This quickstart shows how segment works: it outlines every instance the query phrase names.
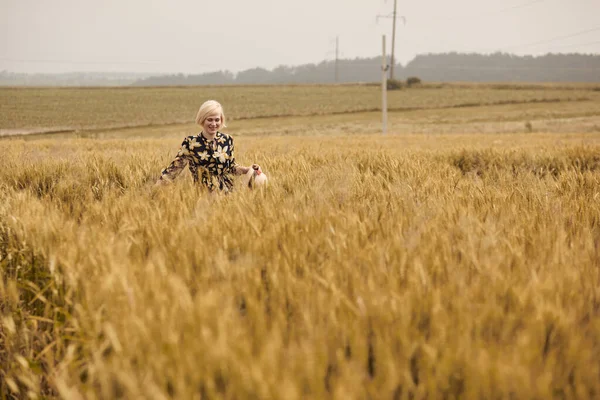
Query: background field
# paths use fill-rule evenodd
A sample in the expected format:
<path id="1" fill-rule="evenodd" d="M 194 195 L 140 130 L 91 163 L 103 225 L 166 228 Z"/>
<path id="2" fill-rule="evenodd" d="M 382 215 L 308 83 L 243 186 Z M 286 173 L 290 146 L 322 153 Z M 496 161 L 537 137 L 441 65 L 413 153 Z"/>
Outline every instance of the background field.
<path id="1" fill-rule="evenodd" d="M 14 88 L 0 89 L 0 133 L 5 135 L 23 132 L 94 129 L 176 124 L 193 122 L 198 106 L 198 99 L 214 98 L 226 105 L 227 114 L 236 120 L 271 117 L 328 115 L 343 113 L 353 113 L 379 110 L 381 99 L 380 88 L 376 85 L 300 86 L 246 86 L 155 88 Z M 520 119 L 527 118 L 540 119 L 562 117 L 597 117 L 600 100 L 600 87 L 592 85 L 521 85 L 429 84 L 405 90 L 390 91 L 388 103 L 390 110 L 411 116 L 431 122 L 444 123 L 453 108 L 466 108 L 469 115 L 476 106 L 513 106 L 509 109 L 526 110 L 530 113 L 511 117 Z M 507 120 L 512 118 L 478 112 L 479 118 Z M 344 116 L 341 120 L 353 120 Z"/>
<path id="2" fill-rule="evenodd" d="M 600 394 L 600 92 L 589 86 L 513 86 L 456 84 L 390 92 L 390 135 L 379 136 L 378 87 L 352 86 L 131 89 L 30 89 L 0 91 L 3 132 L 75 129 L 72 133 L 14 136 L 0 140 L 0 313 L 0 395 L 29 398 L 343 398 L 596 398 Z M 198 132 L 191 121 L 200 102 L 209 96 L 222 100 L 232 119 L 228 130 L 235 138 L 238 161 L 245 166 L 258 161 L 272 181 L 265 191 L 238 190 L 229 196 L 211 196 L 193 187 L 188 171 L 168 188 L 153 188 L 153 183 L 176 152 L 182 137 Z"/>

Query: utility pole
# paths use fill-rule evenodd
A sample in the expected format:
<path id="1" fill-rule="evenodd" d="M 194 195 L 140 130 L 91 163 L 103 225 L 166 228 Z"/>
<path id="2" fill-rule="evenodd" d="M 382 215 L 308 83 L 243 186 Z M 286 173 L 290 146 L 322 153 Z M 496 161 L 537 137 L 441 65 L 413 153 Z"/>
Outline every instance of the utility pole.
<path id="1" fill-rule="evenodd" d="M 394 70 L 395 60 L 394 55 L 395 51 L 395 47 L 396 25 L 396 18 L 397 4 L 397 0 L 394 0 L 393 19 L 393 24 L 392 41 L 391 56 L 391 60 L 390 79 L 393 80 L 394 78 Z"/>
<path id="2" fill-rule="evenodd" d="M 385 135 L 387 132 L 387 72 L 388 68 L 386 56 L 386 39 L 385 35 L 382 35 L 382 97 L 382 133 Z"/>
<path id="3" fill-rule="evenodd" d="M 336 49 L 335 68 L 335 81 L 337 84 L 339 76 L 338 69 L 339 51 L 339 36 L 336 36 Z"/>
<path id="4" fill-rule="evenodd" d="M 403 16 L 397 17 L 397 0 L 394 0 L 394 6 L 392 14 L 384 15 L 376 15 L 376 22 L 381 18 L 392 18 L 393 20 L 392 42 L 391 55 L 390 78 L 392 81 L 394 78 L 395 53 L 395 46 L 396 26 L 396 22 L 397 18 L 401 18 L 405 24 L 407 19 Z"/>

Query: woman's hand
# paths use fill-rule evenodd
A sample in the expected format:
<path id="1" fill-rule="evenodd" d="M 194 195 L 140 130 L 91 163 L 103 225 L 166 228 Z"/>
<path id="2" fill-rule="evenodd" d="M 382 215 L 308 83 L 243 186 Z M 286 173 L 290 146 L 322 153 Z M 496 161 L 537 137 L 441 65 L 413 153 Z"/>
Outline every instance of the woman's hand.
<path id="1" fill-rule="evenodd" d="M 162 178 L 159 178 L 153 186 L 156 187 L 160 187 L 169 185 L 171 182 L 161 177 Z"/>

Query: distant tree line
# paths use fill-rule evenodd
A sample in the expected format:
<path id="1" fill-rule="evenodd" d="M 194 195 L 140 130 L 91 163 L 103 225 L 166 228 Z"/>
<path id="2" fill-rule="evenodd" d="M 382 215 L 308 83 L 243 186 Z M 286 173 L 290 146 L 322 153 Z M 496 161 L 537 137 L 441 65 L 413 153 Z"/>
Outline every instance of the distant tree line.
<path id="1" fill-rule="evenodd" d="M 459 81 L 488 82 L 492 81 L 503 82 L 600 82 L 600 55 L 566 54 L 549 54 L 542 56 L 519 56 L 503 53 L 495 53 L 490 55 L 454 53 L 419 55 L 408 64 L 401 72 L 406 76 L 415 75 L 426 81 Z"/>
<path id="2" fill-rule="evenodd" d="M 279 66 L 271 70 L 260 68 L 247 69 L 236 74 L 230 71 L 218 71 L 199 74 L 156 75 L 145 73 L 125 73 L 79 72 L 56 74 L 44 73 L 37 74 L 15 73 L 7 71 L 0 71 L 0 86 L 123 86 L 127 85 L 146 86 L 254 84 L 278 84 L 379 82 L 381 78 L 381 57 L 342 59 L 337 62 L 330 60 L 315 64 L 306 64 L 298 66 Z M 472 53 L 468 54 L 452 52 L 448 53 L 419 55 L 404 66 L 400 64 L 395 65 L 395 79 L 404 81 L 410 77 L 417 77 L 426 82 L 449 82 L 454 81 L 477 82 L 600 82 L 600 54 L 549 54 L 542 56 L 517 56 L 505 53 L 496 53 L 487 55 Z"/>
<path id="3" fill-rule="evenodd" d="M 222 71 L 188 75 L 181 74 L 154 76 L 138 80 L 133 84 L 140 86 L 183 85 L 199 85 L 214 84 L 218 85 L 233 84 L 271 84 L 336 83 L 336 72 L 335 61 L 324 61 L 318 64 L 306 64 L 298 66 L 279 66 L 271 70 L 259 67 L 246 70 L 234 74 L 229 71 Z M 381 79 L 381 58 L 374 57 L 372 58 L 358 58 L 351 60 L 346 59 L 338 61 L 338 82 L 373 82 Z"/>
<path id="4" fill-rule="evenodd" d="M 395 67 L 395 78 L 404 80 L 409 77 L 418 77 L 425 81 L 445 82 L 454 81 L 481 82 L 600 82 L 600 55 L 589 54 L 549 54 L 542 56 L 518 56 L 505 53 L 497 53 L 486 55 L 473 53 L 469 54 L 452 52 L 448 53 L 419 55 L 405 66 L 398 63 Z M 381 78 L 381 57 L 338 60 L 336 73 L 336 61 L 324 61 L 318 64 L 306 64 L 298 66 L 280 66 L 271 70 L 256 68 L 245 70 L 235 74 L 229 71 L 221 71 L 199 74 L 186 75 L 182 74 L 154 76 L 136 81 L 134 85 L 143 86 L 180 85 L 273 84 L 378 82 Z"/>

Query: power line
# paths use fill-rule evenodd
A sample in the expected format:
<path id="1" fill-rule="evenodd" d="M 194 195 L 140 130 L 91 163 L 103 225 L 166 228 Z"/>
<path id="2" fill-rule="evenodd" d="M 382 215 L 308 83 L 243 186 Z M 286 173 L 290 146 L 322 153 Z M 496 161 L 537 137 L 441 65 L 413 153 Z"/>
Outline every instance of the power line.
<path id="1" fill-rule="evenodd" d="M 553 46 L 554 48 L 559 47 L 583 47 L 596 44 L 600 44 L 600 39 L 599 41 L 587 42 L 588 43 L 570 44 L 565 44 L 561 45 Z"/>
<path id="2" fill-rule="evenodd" d="M 586 34 L 591 32 L 600 31 L 600 26 L 594 28 L 588 29 L 570 34 L 555 37 L 534 42 L 523 44 L 502 47 L 494 49 L 490 49 L 480 50 L 478 51 L 495 51 L 511 49 L 527 47 L 535 46 L 541 44 L 545 44 L 560 40 L 578 36 Z"/>
<path id="3" fill-rule="evenodd" d="M 593 32 L 600 31 L 600 26 L 564 35 L 552 37 L 550 38 L 522 44 L 517 44 L 505 46 L 499 46 L 492 48 L 479 48 L 463 50 L 450 50 L 450 52 L 475 53 L 482 52 L 480 53 L 494 52 L 530 47 L 543 44 L 546 44 L 562 40 L 587 34 Z M 595 44 L 598 42 L 594 41 L 581 44 L 579 45 L 586 45 Z M 445 42 L 446 47 L 450 47 L 448 42 Z M 428 38 L 434 38 L 431 36 L 421 36 Z M 565 44 L 565 46 L 571 46 L 570 44 Z M 576 46 L 578 45 L 571 45 Z"/>
<path id="4" fill-rule="evenodd" d="M 567 35 L 554 37 L 554 38 L 547 39 L 522 45 L 512 46 L 513 48 L 516 47 L 527 47 L 542 44 L 550 43 L 557 40 L 560 40 L 577 36 L 583 35 L 591 32 L 598 31 L 600 30 L 600 25 L 599 27 L 593 28 Z"/>
<path id="5" fill-rule="evenodd" d="M 45 59 L 20 59 L 4 58 L 0 58 L 0 61 L 14 62 L 31 63 L 68 64 L 98 65 L 112 65 L 116 64 L 125 65 L 137 64 L 148 65 L 164 65 L 168 63 L 156 61 L 85 61 L 67 60 Z M 206 64 L 193 64 L 199 66 L 210 66 L 212 65 Z"/>
<path id="6" fill-rule="evenodd" d="M 493 11 L 474 15 L 460 16 L 448 18 L 450 20 L 470 19 L 493 15 L 497 14 L 501 14 L 510 11 L 523 8 L 528 7 L 534 4 L 540 3 L 546 0 L 535 0 L 526 3 Z"/>
<path id="7" fill-rule="evenodd" d="M 544 0 L 535 0 L 519 5 L 514 5 L 516 6 L 509 7 L 495 11 L 498 13 L 504 12 L 516 9 L 527 7 L 534 4 L 546 1 Z"/>
<path id="8" fill-rule="evenodd" d="M 459 15 L 447 17 L 434 17 L 431 19 L 438 20 L 447 20 L 451 21 L 456 20 L 461 20 L 478 18 L 487 16 L 491 16 L 504 13 L 518 9 L 524 8 L 539 3 L 545 2 L 547 0 L 535 0 L 525 3 L 516 5 L 492 11 L 469 15 Z"/>

